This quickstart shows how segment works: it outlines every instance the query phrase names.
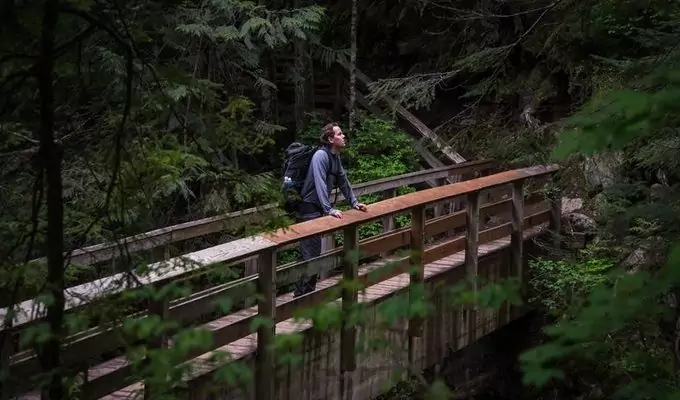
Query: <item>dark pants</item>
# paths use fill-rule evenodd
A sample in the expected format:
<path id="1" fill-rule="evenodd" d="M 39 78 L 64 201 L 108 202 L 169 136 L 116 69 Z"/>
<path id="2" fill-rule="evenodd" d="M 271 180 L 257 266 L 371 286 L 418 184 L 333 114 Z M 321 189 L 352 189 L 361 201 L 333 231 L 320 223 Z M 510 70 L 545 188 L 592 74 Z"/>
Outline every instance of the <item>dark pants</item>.
<path id="1" fill-rule="evenodd" d="M 321 235 L 316 235 L 300 241 L 300 250 L 302 257 L 302 261 L 306 261 L 318 257 L 321 253 L 322 238 Z M 305 271 L 300 279 L 296 282 L 294 290 L 294 296 L 297 297 L 311 292 L 315 290 L 318 277 L 318 273 L 308 276 Z M 305 215 L 297 218 L 297 222 L 302 222 L 318 218 L 322 215 L 320 214 L 313 214 L 309 215 Z"/>

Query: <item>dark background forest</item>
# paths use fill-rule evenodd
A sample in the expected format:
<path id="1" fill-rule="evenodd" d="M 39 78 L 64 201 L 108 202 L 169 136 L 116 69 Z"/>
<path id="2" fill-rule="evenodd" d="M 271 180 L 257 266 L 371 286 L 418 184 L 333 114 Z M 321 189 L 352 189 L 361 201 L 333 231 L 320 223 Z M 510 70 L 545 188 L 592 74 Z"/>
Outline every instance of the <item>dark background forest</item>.
<path id="1" fill-rule="evenodd" d="M 0 281 L 3 306 L 46 292 L 55 296 L 54 308 L 64 287 L 104 275 L 105 271 L 64 263 L 62 252 L 182 222 L 277 201 L 283 151 L 292 140 L 314 141 L 324 122 L 339 120 L 351 143 L 343 159 L 353 184 L 392 176 L 428 167 L 414 143 L 425 146 L 445 164 L 446 158 L 434 147 L 421 140 L 384 100 L 386 96 L 410 111 L 467 160 L 494 158 L 507 168 L 558 161 L 564 167 L 559 179 L 567 197 L 581 204 L 573 212 L 592 238 L 583 252 L 564 252 L 532 263 L 532 293 L 549 333 L 538 335 L 521 360 L 528 398 L 629 399 L 671 399 L 678 395 L 677 276 L 672 250 L 680 228 L 680 162 L 678 52 L 680 37 L 680 2 L 668 0 L 445 1 L 441 0 L 265 1 L 218 0 L 121 2 L 114 0 L 1 0 L 0 9 Z M 242 236 L 252 227 L 238 226 L 210 240 L 221 242 Z M 357 95 L 382 111 L 380 116 L 365 108 Z M 366 87 L 356 75 L 365 74 L 374 81 Z M 48 262 L 25 264 L 43 256 Z M 47 352 L 59 343 L 48 339 Z"/>

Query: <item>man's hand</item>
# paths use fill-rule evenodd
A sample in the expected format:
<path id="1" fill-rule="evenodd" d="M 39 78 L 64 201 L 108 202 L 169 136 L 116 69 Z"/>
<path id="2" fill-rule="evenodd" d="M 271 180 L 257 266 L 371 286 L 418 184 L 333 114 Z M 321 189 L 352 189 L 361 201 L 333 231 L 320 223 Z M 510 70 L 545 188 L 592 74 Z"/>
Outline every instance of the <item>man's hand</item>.
<path id="1" fill-rule="evenodd" d="M 342 212 L 338 210 L 334 209 L 333 209 L 329 212 L 329 216 L 330 215 L 337 218 L 341 219 L 342 217 Z"/>
<path id="2" fill-rule="evenodd" d="M 366 205 L 362 203 L 358 203 L 354 208 L 361 211 L 365 212 L 367 211 L 367 207 Z"/>

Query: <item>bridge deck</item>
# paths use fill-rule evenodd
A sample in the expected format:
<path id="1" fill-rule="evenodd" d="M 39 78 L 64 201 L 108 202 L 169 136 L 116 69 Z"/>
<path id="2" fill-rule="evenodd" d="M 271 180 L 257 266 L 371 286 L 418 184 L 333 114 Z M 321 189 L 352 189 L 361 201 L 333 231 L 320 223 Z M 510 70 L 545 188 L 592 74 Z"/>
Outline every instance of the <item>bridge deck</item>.
<path id="1" fill-rule="evenodd" d="M 195 379 L 202 375 L 211 373 L 224 364 L 211 361 L 215 353 L 221 352 L 229 354 L 231 359 L 235 361 L 241 360 L 255 352 L 257 345 L 257 332 L 217 349 L 206 353 L 190 361 L 192 365 L 192 373 L 185 376 L 185 380 Z M 409 276 L 406 272 L 397 276 L 368 287 L 363 291 L 359 293 L 359 302 L 378 302 L 409 286 Z M 436 261 L 425 265 L 425 272 L 424 276 L 426 280 L 452 269 L 464 266 L 465 252 L 461 251 Z M 257 313 L 257 307 L 251 307 L 207 323 L 202 326 L 209 331 L 220 329 L 249 317 Z M 138 382 L 102 398 L 109 400 L 131 399 L 143 395 L 144 386 L 142 382 Z M 307 321 L 303 322 L 291 318 L 276 324 L 276 333 L 296 333 L 305 331 L 311 327 L 311 322 Z M 480 258 L 499 250 L 510 246 L 511 241 L 509 236 L 478 246 L 478 254 Z M 119 366 L 126 361 L 121 357 L 110 361 L 106 366 L 101 365 L 91 371 L 91 377 L 104 374 Z M 395 260 L 395 257 L 389 257 L 375 262 L 364 265 L 359 270 L 359 276 L 368 274 L 372 270 L 378 269 Z M 316 292 L 336 285 L 343 277 L 335 276 L 318 282 Z M 548 226 L 547 222 L 523 232 L 525 240 L 532 238 L 545 231 Z M 290 293 L 277 297 L 277 306 L 293 301 L 293 295 Z M 339 297 L 336 302 L 340 302 Z"/>

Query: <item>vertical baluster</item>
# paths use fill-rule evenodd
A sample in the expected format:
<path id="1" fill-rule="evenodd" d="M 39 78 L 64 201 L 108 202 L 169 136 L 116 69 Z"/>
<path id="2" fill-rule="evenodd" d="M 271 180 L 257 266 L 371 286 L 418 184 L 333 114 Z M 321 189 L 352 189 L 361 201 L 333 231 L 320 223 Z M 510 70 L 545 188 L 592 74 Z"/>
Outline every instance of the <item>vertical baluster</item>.
<path id="1" fill-rule="evenodd" d="M 319 263 L 318 261 L 313 264 L 315 266 L 312 273 L 318 273 L 319 280 L 323 280 L 327 278 L 330 272 L 334 270 L 338 266 L 332 261 L 332 265 L 324 264 L 323 262 Z M 331 232 L 330 234 L 322 235 L 321 242 L 321 253 L 322 255 L 326 253 L 335 249 L 335 232 Z M 327 265 L 327 267 L 319 267 L 323 265 Z"/>
<path id="2" fill-rule="evenodd" d="M 514 276 L 518 278 L 520 283 L 520 293 L 524 294 L 523 248 L 523 233 L 524 211 L 524 204 L 523 181 L 518 181 L 513 183 L 512 192 L 512 219 L 511 248 L 512 260 L 510 276 Z M 507 306 L 508 317 L 512 316 L 511 308 L 509 304 Z"/>
<path id="3" fill-rule="evenodd" d="M 478 281 L 478 249 L 479 227 L 479 192 L 468 193 L 466 205 L 466 226 L 467 230 L 466 234 L 465 257 L 465 261 L 467 277 L 473 280 L 473 298 L 476 303 L 477 298 Z M 476 305 L 474 304 L 468 307 L 468 344 L 470 344 L 476 339 Z"/>
<path id="4" fill-rule="evenodd" d="M 259 325 L 257 333 L 256 369 L 255 374 L 255 400 L 274 400 L 274 389 L 275 375 L 273 347 L 275 337 L 276 317 L 276 250 L 272 249 L 259 254 L 258 258 L 259 264 L 258 292 L 261 296 L 258 300 L 258 317 L 265 318 L 271 322 Z"/>
<path id="5" fill-rule="evenodd" d="M 557 186 L 550 188 L 549 198 L 551 210 L 551 214 L 550 229 L 553 235 L 553 247 L 558 251 L 561 247 L 561 211 L 562 207 L 561 192 Z"/>
<path id="6" fill-rule="evenodd" d="M 437 218 L 443 215 L 444 215 L 445 205 L 446 207 L 446 202 L 439 202 L 435 204 L 434 209 L 434 218 Z M 437 186 L 443 186 L 448 184 L 448 182 L 447 178 L 442 178 L 437 180 Z M 454 207 L 452 203 L 450 207 L 452 211 Z"/>
<path id="7" fill-rule="evenodd" d="M 155 247 L 151 250 L 152 256 L 152 262 L 156 262 L 166 260 L 170 258 L 170 245 L 168 244 L 163 244 Z"/>
<path id="8" fill-rule="evenodd" d="M 387 233 L 395 229 L 395 215 L 389 215 L 382 218 L 382 223 L 383 229 L 383 233 Z M 396 189 L 389 189 L 383 192 L 383 200 L 385 200 L 396 197 L 397 191 Z"/>
<path id="9" fill-rule="evenodd" d="M 253 258 L 247 259 L 244 263 L 244 277 L 247 277 L 258 273 L 259 265 L 259 263 L 258 256 L 254 256 Z"/>
<path id="10" fill-rule="evenodd" d="M 424 207 L 419 205 L 413 208 L 411 212 L 410 250 L 410 266 L 412 270 L 409 277 L 410 281 L 409 283 L 411 290 L 410 296 L 415 295 L 411 286 L 422 284 L 424 279 L 424 266 L 422 260 L 424 245 L 424 236 L 425 216 Z M 421 318 L 411 318 L 409 322 L 409 336 L 414 337 L 418 337 L 422 336 L 422 324 L 423 322 Z M 418 298 L 412 298 L 411 301 L 418 301 Z"/>
<path id="11" fill-rule="evenodd" d="M 342 287 L 342 317 L 340 366 L 341 374 L 340 379 L 341 399 L 351 399 L 353 391 L 353 373 L 356 369 L 356 340 L 357 330 L 355 325 L 350 319 L 350 315 L 354 310 L 358 301 L 358 292 L 356 289 L 356 283 L 358 271 L 358 225 L 350 225 L 344 229 L 344 257 L 345 261 L 343 271 L 343 276 L 344 284 Z"/>
<path id="12" fill-rule="evenodd" d="M 395 216 L 392 214 L 382 218 L 383 233 L 387 233 L 395 229 Z M 397 193 L 397 189 L 388 189 L 383 192 L 383 198 L 384 200 L 396 197 Z M 386 257 L 390 254 L 386 253 L 381 253 L 380 257 Z"/>
<path id="13" fill-rule="evenodd" d="M 169 300 L 164 294 L 163 297 L 149 299 L 147 308 L 149 316 L 158 316 L 162 325 L 168 319 L 169 310 Z M 148 349 L 154 352 L 168 347 L 168 336 L 163 330 L 159 335 L 151 337 L 148 342 Z M 158 397 L 158 389 L 154 388 L 153 383 L 148 380 L 145 383 L 144 394 L 144 398 L 148 400 Z M 147 358 L 146 362 L 151 364 L 151 359 Z"/>

